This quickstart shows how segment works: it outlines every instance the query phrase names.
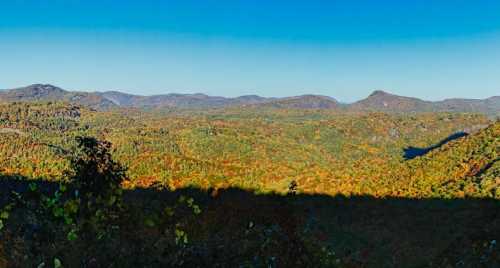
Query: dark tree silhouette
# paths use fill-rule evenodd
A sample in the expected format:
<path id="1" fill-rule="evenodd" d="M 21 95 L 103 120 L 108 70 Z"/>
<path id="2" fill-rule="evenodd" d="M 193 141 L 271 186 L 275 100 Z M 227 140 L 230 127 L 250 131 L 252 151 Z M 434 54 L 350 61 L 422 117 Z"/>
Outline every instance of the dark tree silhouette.
<path id="1" fill-rule="evenodd" d="M 74 185 L 83 201 L 90 207 L 94 204 L 98 205 L 104 202 L 108 205 L 114 205 L 118 200 L 122 191 L 120 186 L 124 179 L 126 169 L 121 165 L 113 160 L 110 153 L 111 143 L 107 141 L 100 141 L 93 137 L 77 137 L 78 151 L 71 161 L 74 172 L 70 178 L 70 180 Z"/>

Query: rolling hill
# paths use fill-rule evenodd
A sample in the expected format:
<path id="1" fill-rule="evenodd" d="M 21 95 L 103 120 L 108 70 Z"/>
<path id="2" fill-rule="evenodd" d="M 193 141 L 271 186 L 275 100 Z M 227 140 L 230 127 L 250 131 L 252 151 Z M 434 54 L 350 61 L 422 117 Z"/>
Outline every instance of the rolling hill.
<path id="1" fill-rule="evenodd" d="M 339 107 L 339 103 L 334 99 L 330 97 L 326 96 L 316 95 L 303 95 L 299 96 L 289 97 L 258 103 L 253 106 L 259 107 L 263 107 L 285 109 L 334 109 Z"/>
<path id="2" fill-rule="evenodd" d="M 353 103 L 350 107 L 355 110 L 381 111 L 392 112 L 401 112 L 424 111 L 430 111 L 433 107 L 433 103 L 428 101 L 424 101 L 417 98 L 405 97 L 391 94 L 380 90 L 375 91 L 366 98 L 357 102 Z"/>
<path id="3" fill-rule="evenodd" d="M 113 102 L 103 97 L 98 94 L 86 92 L 67 91 L 56 86 L 45 84 L 34 84 L 29 86 L 7 90 L 0 91 L 0 102 L 25 102 L 48 101 L 60 101 L 80 104 L 95 109 L 108 109 L 115 106 Z"/>
<path id="4" fill-rule="evenodd" d="M 498 114 L 500 105 L 500 96 L 495 96 L 483 100 L 479 99 L 448 99 L 435 103 L 437 107 L 437 110 L 441 111 L 462 112 L 476 112 L 490 114 Z"/>
<path id="5" fill-rule="evenodd" d="M 398 112 L 464 112 L 481 113 L 491 115 L 498 115 L 500 111 L 500 97 L 496 96 L 485 99 L 466 99 L 452 98 L 434 102 L 422 100 L 417 98 L 401 96 L 395 95 L 384 91 L 376 90 L 366 98 L 350 105 L 350 108 L 354 110 L 369 111 Z"/>
<path id="6" fill-rule="evenodd" d="M 463 99 L 453 98 L 440 101 L 427 101 L 416 98 L 395 95 L 381 90 L 375 91 L 366 98 L 350 104 L 343 104 L 331 97 L 318 95 L 307 95 L 278 98 L 270 98 L 253 95 L 240 96 L 232 98 L 217 96 L 211 96 L 199 93 L 193 94 L 175 94 L 177 93 L 147 96 L 129 94 L 117 91 L 91 92 L 68 91 L 52 85 L 44 84 L 35 84 L 29 86 L 0 91 L 0 102 L 51 101 L 57 101 L 68 102 L 87 106 L 95 109 L 102 110 L 119 107 L 148 108 L 206 109 L 244 106 L 248 108 L 303 109 L 341 109 L 345 111 L 361 112 L 372 111 L 404 113 L 409 112 L 462 112 L 481 113 L 493 116 L 500 116 L 500 96 L 496 96 L 485 99 Z"/>

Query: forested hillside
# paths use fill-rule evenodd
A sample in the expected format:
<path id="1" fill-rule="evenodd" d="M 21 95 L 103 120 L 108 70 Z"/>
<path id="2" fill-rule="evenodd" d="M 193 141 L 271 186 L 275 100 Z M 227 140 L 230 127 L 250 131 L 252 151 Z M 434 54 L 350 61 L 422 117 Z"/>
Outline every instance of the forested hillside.
<path id="1" fill-rule="evenodd" d="M 141 267 L 162 265 L 200 267 L 213 262 L 222 267 L 282 267 L 286 266 L 365 267 L 452 266 L 461 261 L 468 267 L 493 267 L 499 263 L 497 242 L 500 232 L 500 123 L 479 114 L 436 112 L 407 114 L 325 109 L 322 105 L 303 108 L 290 99 L 285 102 L 270 102 L 264 106 L 202 110 L 145 110 L 126 108 L 97 111 L 87 107 L 57 102 L 21 102 L 0 105 L 0 213 L 0 266 L 21 267 L 25 260 L 31 266 L 45 263 L 48 267 L 56 260 L 69 267 L 95 267 L 99 264 L 115 267 L 131 264 Z M 333 100 L 322 98 L 325 106 L 338 105 Z"/>

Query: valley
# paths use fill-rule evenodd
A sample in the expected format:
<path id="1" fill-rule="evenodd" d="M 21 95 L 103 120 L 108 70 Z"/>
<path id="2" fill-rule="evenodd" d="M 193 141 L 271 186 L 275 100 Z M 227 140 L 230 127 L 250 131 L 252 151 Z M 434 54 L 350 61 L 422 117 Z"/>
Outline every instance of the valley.
<path id="1" fill-rule="evenodd" d="M 200 109 L 149 109 L 122 107 L 103 110 L 64 101 L 9 102 L 0 106 L 0 169 L 4 205 L 17 204 L 10 210 L 11 218 L 25 218 L 18 227 L 10 220 L 5 219 L 3 250 L 10 261 L 20 262 L 16 254 L 28 254 L 36 262 L 42 262 L 46 256 L 57 256 L 67 263 L 72 259 L 93 259 L 80 254 L 90 254 L 100 263 L 116 264 L 111 257 L 113 248 L 123 248 L 117 255 L 139 265 L 203 266 L 203 262 L 217 263 L 222 266 L 251 265 L 366 267 L 421 265 L 439 266 L 458 261 L 475 264 L 486 251 L 489 265 L 498 263 L 498 249 L 487 251 L 499 235 L 500 187 L 500 123 L 484 114 L 445 112 L 396 113 L 392 112 L 295 107 L 289 108 L 273 105 Z M 57 187 L 77 187 L 74 157 L 86 151 L 78 137 L 91 137 L 97 141 L 95 149 L 105 150 L 103 141 L 109 142 L 109 157 L 124 168 L 119 187 L 123 193 L 121 210 L 105 212 L 115 218 L 102 218 L 108 225 L 102 239 L 113 246 L 103 249 L 84 232 L 83 204 Z M 37 200 L 53 194 L 59 192 L 63 211 L 76 200 L 82 206 L 69 214 L 69 224 L 59 220 L 57 215 L 30 213 L 30 208 L 42 211 L 48 208 Z M 37 225 L 53 235 L 54 250 L 31 251 L 43 238 L 27 238 L 25 230 Z M 91 246 L 86 250 L 60 252 L 56 249 L 68 243 Z M 217 251 L 229 250 L 236 238 L 244 244 L 233 255 L 228 252 L 218 255 Z M 137 246 L 149 248 L 142 257 L 130 254 L 138 250 Z M 81 233 L 70 241 L 59 231 Z M 26 199 L 12 203 L 14 192 L 24 195 Z M 168 220 L 170 211 L 176 210 L 176 217 Z M 24 241 L 15 248 L 13 239 Z M 108 230 L 109 225 L 126 231 Z M 32 187 L 41 193 L 30 194 Z M 408 158 L 409 151 L 418 153 Z M 477 248 L 485 243 L 489 246 Z"/>

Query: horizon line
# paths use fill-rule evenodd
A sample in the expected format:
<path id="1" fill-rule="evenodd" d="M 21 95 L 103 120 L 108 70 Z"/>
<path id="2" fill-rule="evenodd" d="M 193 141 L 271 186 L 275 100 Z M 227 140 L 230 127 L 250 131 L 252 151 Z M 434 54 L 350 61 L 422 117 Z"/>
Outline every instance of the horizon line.
<path id="1" fill-rule="evenodd" d="M 61 89 L 68 92 L 75 92 L 98 93 L 116 92 L 139 97 L 150 97 L 170 95 L 183 95 L 187 96 L 198 95 L 203 95 L 209 97 L 217 97 L 229 99 L 234 99 L 249 96 L 253 96 L 270 99 L 280 99 L 307 96 L 314 96 L 330 98 L 340 104 L 352 104 L 364 100 L 378 92 L 379 93 L 386 94 L 398 97 L 411 98 L 427 102 L 440 102 L 448 100 L 485 100 L 497 97 L 500 97 L 500 95 L 493 95 L 488 97 L 482 98 L 450 97 L 452 96 L 443 99 L 431 100 L 405 95 L 394 94 L 392 90 L 382 89 L 374 89 L 365 97 L 351 102 L 341 101 L 334 96 L 314 93 L 307 93 L 298 95 L 280 96 L 264 96 L 256 94 L 248 94 L 233 96 L 213 95 L 201 92 L 185 93 L 174 91 L 159 94 L 143 95 L 144 94 L 131 93 L 127 90 L 118 89 L 104 90 L 99 90 L 91 89 L 87 90 L 83 89 L 68 89 L 65 87 L 61 87 L 51 83 L 33 83 L 28 85 L 9 88 L 0 88 L 0 92 L 5 91 L 16 90 L 32 86 L 49 86 Z"/>

